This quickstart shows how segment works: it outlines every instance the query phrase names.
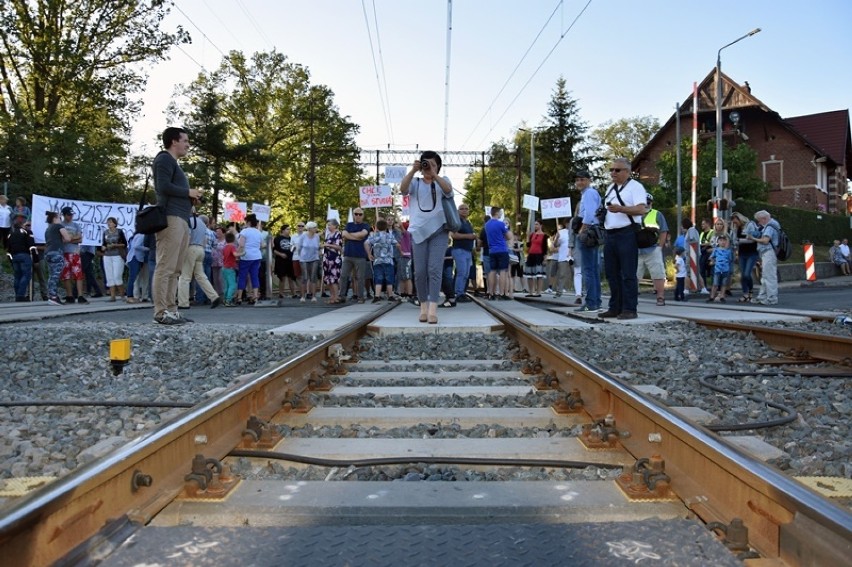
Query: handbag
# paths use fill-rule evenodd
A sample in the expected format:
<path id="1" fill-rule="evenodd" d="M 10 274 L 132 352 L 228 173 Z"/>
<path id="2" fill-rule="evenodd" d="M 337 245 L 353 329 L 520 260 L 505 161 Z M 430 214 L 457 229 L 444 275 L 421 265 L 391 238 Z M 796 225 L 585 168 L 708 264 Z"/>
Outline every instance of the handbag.
<path id="1" fill-rule="evenodd" d="M 445 228 L 451 232 L 456 232 L 460 230 L 462 225 L 458 210 L 453 197 L 442 196 L 442 203 L 445 219 Z"/>
<path id="2" fill-rule="evenodd" d="M 591 225 L 584 231 L 580 233 L 577 237 L 579 239 L 580 243 L 587 247 L 596 247 L 603 243 L 605 239 L 605 231 L 601 226 L 596 224 L 597 225 Z"/>
<path id="3" fill-rule="evenodd" d="M 168 227 L 168 222 L 165 207 L 161 205 L 157 205 L 145 206 L 145 198 L 147 194 L 148 186 L 148 179 L 147 177 L 145 187 L 135 219 L 135 232 L 147 235 L 156 233 Z"/>

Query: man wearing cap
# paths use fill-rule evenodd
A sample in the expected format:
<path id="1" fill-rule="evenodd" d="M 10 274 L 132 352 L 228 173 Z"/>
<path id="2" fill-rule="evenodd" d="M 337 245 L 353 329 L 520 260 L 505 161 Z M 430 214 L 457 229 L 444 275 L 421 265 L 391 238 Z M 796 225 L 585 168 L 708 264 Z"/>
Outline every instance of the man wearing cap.
<path id="1" fill-rule="evenodd" d="M 177 325 L 190 321 L 178 313 L 177 296 L 178 281 L 188 248 L 190 233 L 188 221 L 192 211 L 192 200 L 201 198 L 201 192 L 197 189 L 191 189 L 187 178 L 177 161 L 188 153 L 189 141 L 186 130 L 174 126 L 165 129 L 162 135 L 163 149 L 155 157 L 152 165 L 157 204 L 165 208 L 168 223 L 167 227 L 156 233 L 156 268 L 152 282 L 154 322 L 165 325 Z"/>
<path id="2" fill-rule="evenodd" d="M 653 282 L 656 298 L 656 304 L 663 307 L 665 303 L 664 293 L 666 278 L 663 256 L 663 249 L 668 237 L 669 231 L 665 217 L 661 212 L 653 208 L 653 195 L 647 193 L 647 200 L 648 210 L 643 219 L 645 229 L 655 229 L 658 233 L 658 240 L 651 247 L 639 248 L 637 262 L 637 279 L 643 278 L 647 269 Z"/>
<path id="3" fill-rule="evenodd" d="M 637 318 L 638 293 L 637 264 L 638 251 L 637 236 L 642 217 L 647 211 L 647 195 L 643 185 L 631 177 L 631 164 L 626 158 L 615 158 L 611 164 L 610 172 L 613 183 L 609 186 L 603 199 L 606 207 L 604 226 L 606 233 L 604 252 L 605 271 L 610 290 L 610 297 L 608 309 L 598 315 L 602 318 L 614 318 L 625 320 Z"/>
<path id="4" fill-rule="evenodd" d="M 586 303 L 576 311 L 596 311 L 601 308 L 601 285 L 599 259 L 599 246 L 586 246 L 581 239 L 577 237 L 581 259 L 583 285 L 586 290 Z M 595 214 L 601 203 L 601 198 L 597 190 L 591 183 L 590 173 L 586 170 L 579 170 L 575 177 L 575 186 L 581 193 L 578 215 L 582 222 L 578 235 L 599 224 L 598 220 Z"/>
<path id="5" fill-rule="evenodd" d="M 66 303 L 74 303 L 74 298 L 72 287 L 72 281 L 76 282 L 77 302 L 81 304 L 89 303 L 84 296 L 84 274 L 82 268 L 80 252 L 80 244 L 83 238 L 82 225 L 73 220 L 74 212 L 73 207 L 67 206 L 61 209 L 63 219 L 61 225 L 70 236 L 70 241 L 63 243 L 63 254 L 65 261 L 65 265 L 61 272 L 60 279 L 64 285 L 66 293 Z"/>

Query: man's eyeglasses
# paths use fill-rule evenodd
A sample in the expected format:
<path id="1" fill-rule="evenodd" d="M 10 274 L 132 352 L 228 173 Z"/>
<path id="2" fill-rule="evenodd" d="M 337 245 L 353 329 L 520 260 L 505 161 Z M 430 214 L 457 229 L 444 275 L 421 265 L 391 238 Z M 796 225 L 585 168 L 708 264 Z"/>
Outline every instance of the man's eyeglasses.
<path id="1" fill-rule="evenodd" d="M 305 225 L 298 225 L 297 228 L 305 228 Z"/>
<path id="2" fill-rule="evenodd" d="M 353 216 L 363 216 L 363 213 L 360 213 L 357 212 L 353 213 Z"/>
<path id="3" fill-rule="evenodd" d="M 610 173 L 619 173 L 625 169 L 623 168 L 610 168 Z"/>

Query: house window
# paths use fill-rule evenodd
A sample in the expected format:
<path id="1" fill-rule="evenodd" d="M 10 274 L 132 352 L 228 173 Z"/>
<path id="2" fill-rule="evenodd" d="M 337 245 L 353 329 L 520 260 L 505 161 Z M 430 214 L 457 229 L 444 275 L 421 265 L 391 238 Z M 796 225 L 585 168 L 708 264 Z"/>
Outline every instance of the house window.
<path id="1" fill-rule="evenodd" d="M 819 190 L 824 193 L 828 193 L 829 184 L 828 169 L 825 163 L 816 163 L 816 185 Z"/>
<path id="2" fill-rule="evenodd" d="M 767 161 L 763 163 L 763 181 L 767 183 L 770 191 L 780 191 L 783 186 L 783 161 Z"/>

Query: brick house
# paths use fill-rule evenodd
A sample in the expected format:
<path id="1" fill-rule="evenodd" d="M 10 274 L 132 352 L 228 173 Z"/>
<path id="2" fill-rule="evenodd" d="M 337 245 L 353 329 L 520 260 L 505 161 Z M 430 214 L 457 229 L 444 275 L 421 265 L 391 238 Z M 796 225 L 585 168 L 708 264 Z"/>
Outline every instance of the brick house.
<path id="1" fill-rule="evenodd" d="M 759 166 L 755 174 L 769 184 L 769 200 L 771 204 L 839 214 L 846 212 L 848 201 L 843 200 L 852 167 L 852 142 L 848 109 L 832 111 L 784 119 L 751 93 L 748 83 L 740 86 L 722 72 L 722 108 L 723 138 L 725 145 L 746 143 L 757 152 Z M 662 154 L 675 146 L 676 117 L 675 113 L 634 158 L 632 165 L 635 174 L 646 185 L 659 184 L 659 172 L 655 167 Z M 700 139 L 714 138 L 716 129 L 715 101 L 716 85 L 714 68 L 698 86 L 698 127 Z M 681 136 L 691 138 L 693 99 L 691 93 L 681 106 Z M 684 155 L 683 160 L 690 160 L 692 156 Z"/>

